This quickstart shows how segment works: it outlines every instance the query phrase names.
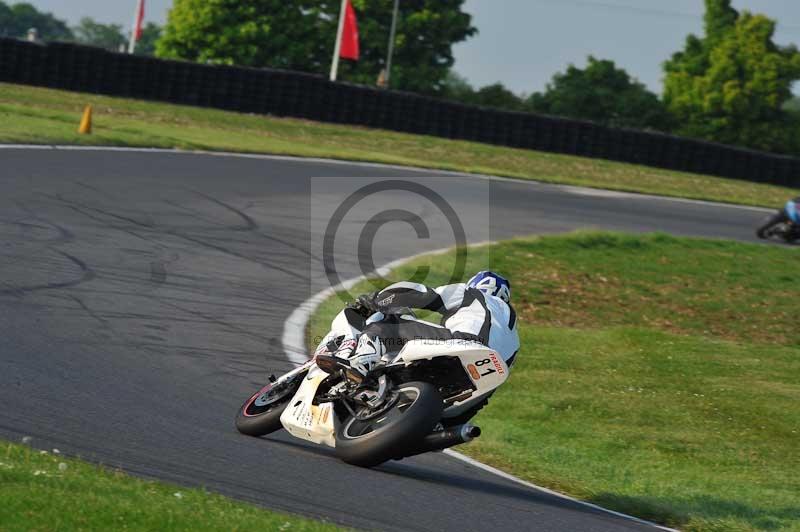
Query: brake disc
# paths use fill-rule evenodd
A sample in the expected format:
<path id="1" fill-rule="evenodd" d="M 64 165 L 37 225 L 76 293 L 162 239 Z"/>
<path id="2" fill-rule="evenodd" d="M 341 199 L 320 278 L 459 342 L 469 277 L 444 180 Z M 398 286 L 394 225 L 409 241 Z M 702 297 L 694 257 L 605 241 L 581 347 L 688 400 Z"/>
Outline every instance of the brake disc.
<path id="1" fill-rule="evenodd" d="M 397 403 L 401 395 L 394 390 L 379 409 L 372 409 L 365 407 L 356 414 L 355 419 L 359 421 L 367 421 L 382 415 L 393 408 Z"/>

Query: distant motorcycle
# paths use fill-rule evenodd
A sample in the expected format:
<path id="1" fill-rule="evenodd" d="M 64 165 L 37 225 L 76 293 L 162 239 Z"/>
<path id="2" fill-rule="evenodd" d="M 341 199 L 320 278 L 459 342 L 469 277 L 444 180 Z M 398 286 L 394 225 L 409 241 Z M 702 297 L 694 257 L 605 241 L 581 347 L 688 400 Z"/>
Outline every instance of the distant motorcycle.
<path id="1" fill-rule="evenodd" d="M 467 442 L 480 435 L 480 428 L 466 423 L 464 416 L 485 402 L 488 396 L 508 379 L 509 369 L 500 354 L 480 344 L 461 340 L 438 341 L 428 340 L 411 340 L 396 354 L 389 353 L 366 377 L 352 369 L 347 360 L 319 353 L 305 364 L 278 378 L 270 377 L 270 383 L 244 402 L 236 417 L 236 427 L 243 435 L 260 436 L 284 429 L 292 436 L 334 448 L 337 456 L 345 462 L 362 467 L 373 467 L 386 461 L 444 449 Z M 414 316 L 410 308 L 383 311 L 386 316 Z"/>
<path id="2" fill-rule="evenodd" d="M 767 218 L 757 230 L 756 234 L 760 239 L 775 240 L 781 240 L 785 242 L 790 243 L 800 240 L 800 201 L 800 197 L 787 201 L 785 206 L 776 213 Z"/>

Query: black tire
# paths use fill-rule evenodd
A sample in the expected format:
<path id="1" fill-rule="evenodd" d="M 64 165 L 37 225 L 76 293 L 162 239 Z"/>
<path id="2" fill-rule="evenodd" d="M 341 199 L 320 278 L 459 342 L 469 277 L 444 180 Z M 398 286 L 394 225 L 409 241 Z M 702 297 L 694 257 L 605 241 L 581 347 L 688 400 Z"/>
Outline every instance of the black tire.
<path id="1" fill-rule="evenodd" d="M 280 390 L 272 390 L 270 385 L 266 386 L 247 400 L 238 410 L 235 422 L 237 430 L 243 434 L 256 437 L 267 435 L 283 428 L 279 419 L 286 407 L 295 394 L 302 380 L 302 375 L 300 379 L 296 378 Z M 268 396 L 273 393 L 273 397 Z"/>
<path id="2" fill-rule="evenodd" d="M 443 407 L 443 401 L 437 388 L 429 383 L 416 381 L 402 384 L 397 387 L 400 398 L 388 411 L 367 421 L 360 421 L 350 417 L 344 420 L 337 429 L 335 451 L 337 456 L 346 463 L 362 467 L 373 467 L 392 459 L 401 457 L 432 431 L 441 418 Z"/>
<path id="3" fill-rule="evenodd" d="M 787 232 L 783 236 L 786 243 L 791 244 L 796 244 L 799 239 L 800 241 L 800 229 L 796 224 L 792 224 Z"/>
<path id="4" fill-rule="evenodd" d="M 758 238 L 765 239 L 769 239 L 771 235 L 770 236 L 769 230 L 775 225 L 779 223 L 784 222 L 786 217 L 783 211 L 781 211 L 771 216 L 756 230 L 756 234 Z"/>

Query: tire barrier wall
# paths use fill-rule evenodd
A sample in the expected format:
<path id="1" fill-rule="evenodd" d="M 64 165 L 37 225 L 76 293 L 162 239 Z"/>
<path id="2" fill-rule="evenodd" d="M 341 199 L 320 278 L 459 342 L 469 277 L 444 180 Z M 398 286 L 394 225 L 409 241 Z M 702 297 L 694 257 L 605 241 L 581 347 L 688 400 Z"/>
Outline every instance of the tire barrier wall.
<path id="1" fill-rule="evenodd" d="M 334 83 L 321 76 L 289 71 L 208 65 L 115 53 L 98 48 L 67 43 L 36 44 L 13 39 L 0 38 L 0 81 L 75 91 L 237 111 L 354 125 L 519 148 L 605 159 L 668 169 L 788 186 L 800 186 L 800 159 L 653 132 L 610 128 L 592 123 L 534 114 L 510 112 L 467 105 L 414 94 L 343 83 Z"/>

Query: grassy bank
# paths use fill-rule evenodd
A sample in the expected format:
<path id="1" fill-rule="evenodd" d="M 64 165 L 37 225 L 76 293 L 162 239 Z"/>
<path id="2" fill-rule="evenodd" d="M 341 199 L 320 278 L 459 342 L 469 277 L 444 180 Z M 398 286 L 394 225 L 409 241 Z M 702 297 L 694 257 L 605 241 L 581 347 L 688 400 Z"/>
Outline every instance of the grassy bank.
<path id="1" fill-rule="evenodd" d="M 65 530 L 250 530 L 333 531 L 338 527 L 275 512 L 271 512 L 202 491 L 142 480 L 84 462 L 10 443 L 0 443 L 0 531 Z"/>
<path id="2" fill-rule="evenodd" d="M 783 204 L 787 198 L 796 195 L 792 189 L 591 159 L 485 145 L 481 144 L 296 120 L 272 118 L 197 108 L 137 101 L 6 84 L 0 84 L 0 143 L 80 144 L 217 150 L 321 157 L 397 164 L 505 176 L 549 182 L 726 202 L 773 207 Z M 90 136 L 79 136 L 76 131 L 84 106 L 90 103 L 95 107 L 95 133 Z"/>
<path id="3" fill-rule="evenodd" d="M 620 511 L 690 530 L 800 530 L 800 341 L 793 302 L 800 294 L 794 275 L 798 258 L 795 250 L 719 241 L 650 236 L 587 233 L 567 236 L 513 241 L 475 250 L 470 257 L 472 271 L 488 265 L 511 276 L 523 347 L 510 379 L 475 420 L 485 430 L 480 439 L 458 450 L 529 480 Z M 452 269 L 452 257 L 445 255 L 420 259 L 393 272 L 392 279 L 407 279 L 422 262 L 432 267 L 428 284 L 444 282 Z M 310 336 L 320 335 L 341 303 L 335 297 L 324 304 L 311 323 Z"/>

